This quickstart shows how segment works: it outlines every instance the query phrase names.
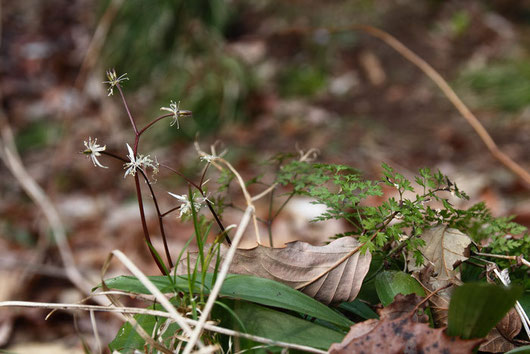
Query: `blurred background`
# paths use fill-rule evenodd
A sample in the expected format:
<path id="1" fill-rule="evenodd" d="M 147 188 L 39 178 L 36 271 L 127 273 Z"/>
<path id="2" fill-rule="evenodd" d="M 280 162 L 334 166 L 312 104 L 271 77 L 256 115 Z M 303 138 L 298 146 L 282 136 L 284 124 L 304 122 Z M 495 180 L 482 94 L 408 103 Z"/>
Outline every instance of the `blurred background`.
<path id="1" fill-rule="evenodd" d="M 196 137 L 204 149 L 219 139 L 228 150 L 227 157 L 247 179 L 264 172 L 264 183 L 271 182 L 274 175 L 262 163 L 276 154 L 318 148 L 321 162 L 348 164 L 363 171 L 368 178 L 379 178 L 382 161 L 409 177 L 425 165 L 449 175 L 475 202 L 484 200 L 496 216 L 516 214 L 516 221 L 530 227 L 530 190 L 490 155 L 482 142 L 429 78 L 378 39 L 353 30 L 332 34 L 325 27 L 361 24 L 375 25 L 396 37 L 440 72 L 479 118 L 503 151 L 529 170 L 530 159 L 530 1 L 383 1 L 377 0 L 331 1 L 111 0 L 3 0 L 1 5 L 0 82 L 1 107 L 0 128 L 11 130 L 23 164 L 58 209 L 78 268 L 96 284 L 102 264 L 110 251 L 117 248 L 129 255 L 146 273 L 157 273 L 143 240 L 132 179 L 122 179 L 122 164 L 102 158 L 108 169 L 95 168 L 80 152 L 87 137 L 95 137 L 109 151 L 126 156 L 125 142 L 134 143 L 134 134 L 118 95 L 107 97 L 105 70 L 112 68 L 130 78 L 122 84 L 129 106 L 140 127 L 161 114 L 160 107 L 168 107 L 170 100 L 181 101 L 180 108 L 193 111 L 193 118 L 181 118 L 179 131 L 164 120 L 142 137 L 141 153 L 151 154 L 195 179 L 202 168 L 192 144 Z M 0 166 L 0 300 L 25 300 L 51 302 L 76 302 L 83 297 L 68 281 L 42 211 L 28 197 L 4 164 Z M 27 344 L 37 343 L 39 352 L 82 351 L 81 341 L 93 342 L 89 316 L 79 313 L 73 327 L 72 314 L 56 313 L 46 322 L 42 310 L 0 311 L 0 346 L 14 352 L 38 352 Z M 277 234 L 286 240 L 299 239 L 312 232 L 311 242 L 323 242 L 335 232 L 324 228 L 309 230 L 304 220 L 312 218 L 305 202 L 300 201 L 277 221 Z M 163 173 L 155 187 L 165 207 L 172 207 L 165 191 L 183 194 L 187 189 L 183 180 Z M 167 224 L 171 247 L 176 252 L 192 233 L 192 226 L 171 217 Z M 98 313 L 100 337 L 105 345 L 113 338 L 121 322 Z M 154 212 L 148 208 L 149 224 L 155 228 L 157 221 Z M 125 273 L 115 261 L 109 274 Z M 321 29 L 292 31 L 292 27 Z"/>

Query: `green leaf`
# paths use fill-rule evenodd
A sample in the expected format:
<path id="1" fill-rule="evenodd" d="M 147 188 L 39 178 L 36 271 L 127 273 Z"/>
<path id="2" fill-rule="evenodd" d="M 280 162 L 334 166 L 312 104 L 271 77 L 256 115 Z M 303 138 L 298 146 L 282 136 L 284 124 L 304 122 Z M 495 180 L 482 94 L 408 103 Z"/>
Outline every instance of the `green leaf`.
<path id="1" fill-rule="evenodd" d="M 245 325 L 248 333 L 280 341 L 296 344 L 304 345 L 326 350 L 334 343 L 341 342 L 344 336 L 344 334 L 299 318 L 254 304 L 246 302 L 238 302 L 234 307 L 234 311 Z"/>
<path id="2" fill-rule="evenodd" d="M 451 336 L 459 336 L 463 339 L 480 338 L 485 337 L 489 332 L 505 315 L 514 305 L 516 301 L 522 294 L 522 288 L 513 286 L 507 287 L 484 283 L 468 283 L 455 289 L 453 293 L 450 301 L 448 317 L 448 326 L 447 333 Z"/>
<path id="3" fill-rule="evenodd" d="M 113 341 L 109 343 L 109 347 L 112 352 L 116 351 L 128 353 L 132 352 L 136 349 L 140 350 L 144 350 L 145 341 L 133 328 L 131 324 L 126 322 L 119 330 Z M 167 319 L 148 315 L 139 314 L 134 316 L 135 319 L 138 323 L 147 333 L 152 334 L 156 324 L 159 326 Z M 165 345 L 169 345 L 170 340 L 179 327 L 176 323 L 171 323 L 162 336 Z M 163 310 L 162 305 L 157 305 L 155 306 L 150 306 L 149 309 Z"/>
<path id="4" fill-rule="evenodd" d="M 380 300 L 384 307 L 393 302 L 394 298 L 397 294 L 401 294 L 405 295 L 415 293 L 420 296 L 425 296 L 425 292 L 417 280 L 407 273 L 400 271 L 384 271 L 377 275 L 375 282 L 375 287 Z"/>
<path id="5" fill-rule="evenodd" d="M 246 300 L 260 304 L 294 311 L 327 321 L 342 328 L 349 328 L 353 323 L 346 317 L 314 299 L 298 291 L 278 282 L 272 280 L 245 275 L 228 275 L 224 282 L 219 295 L 226 298 Z M 109 288 L 144 294 L 149 294 L 148 290 L 134 277 L 130 276 L 120 276 L 105 281 Z M 164 293 L 174 292 L 174 290 L 188 292 L 189 288 L 187 278 L 183 277 L 176 277 L 176 289 L 174 289 L 168 278 L 164 276 L 153 276 L 148 278 Z M 209 290 L 212 286 L 212 274 L 207 274 L 205 281 L 205 294 L 209 294 Z"/>
<path id="6" fill-rule="evenodd" d="M 353 300 L 355 301 L 349 302 L 344 302 L 339 305 L 339 308 L 345 310 L 361 317 L 365 319 L 379 319 L 379 316 L 366 304 L 358 299 Z"/>

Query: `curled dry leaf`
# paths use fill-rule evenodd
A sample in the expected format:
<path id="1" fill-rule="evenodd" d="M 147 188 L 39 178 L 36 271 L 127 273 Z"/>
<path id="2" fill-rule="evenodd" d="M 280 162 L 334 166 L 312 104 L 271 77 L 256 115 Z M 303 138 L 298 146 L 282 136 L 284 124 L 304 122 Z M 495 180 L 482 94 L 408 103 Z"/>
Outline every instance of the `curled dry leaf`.
<path id="1" fill-rule="evenodd" d="M 409 257 L 410 260 L 408 266 L 409 270 L 415 272 L 418 279 L 428 290 L 433 291 L 452 283 L 452 284 L 461 285 L 460 276 L 458 265 L 469 258 L 469 246 L 472 242 L 470 237 L 456 229 L 448 228 L 447 226 L 441 225 L 425 231 L 420 238 L 425 242 L 425 246 L 418 248 L 424 257 L 424 266 L 416 266 L 413 258 Z M 441 291 L 429 299 L 432 307 L 434 320 L 438 326 L 447 326 L 447 311 L 452 290 L 452 287 Z"/>
<path id="2" fill-rule="evenodd" d="M 349 237 L 342 237 L 324 246 L 314 246 L 304 242 L 296 241 L 287 244 L 285 248 L 271 248 L 259 245 L 251 249 L 238 249 L 229 269 L 229 273 L 252 275 L 277 281 L 302 291 L 306 294 L 326 304 L 336 302 L 353 301 L 359 292 L 364 278 L 368 272 L 371 260 L 371 254 L 367 251 L 364 255 L 357 251 L 340 264 L 334 267 L 340 259 L 347 256 L 360 245 L 356 239 Z M 188 273 L 186 256 L 177 264 L 177 274 L 181 275 Z M 190 252 L 190 264 L 194 264 L 197 257 L 197 252 Z M 222 244 L 220 255 L 222 259 L 228 249 Z M 214 258 L 210 263 L 208 271 L 213 271 L 216 260 Z"/>
<path id="3" fill-rule="evenodd" d="M 393 303 L 379 311 L 382 320 L 368 320 L 354 325 L 341 343 L 333 344 L 329 350 L 329 354 L 366 353 L 457 353 L 472 353 L 473 350 L 483 339 L 464 340 L 446 335 L 445 328 L 432 329 L 425 323 L 421 322 L 426 319 L 424 315 L 417 317 L 416 313 L 411 312 L 422 299 L 414 294 L 405 295 L 398 294 Z M 409 310 L 404 315 L 402 309 Z"/>
<path id="4" fill-rule="evenodd" d="M 455 266 L 469 258 L 469 252 L 468 248 L 472 241 L 470 237 L 455 229 L 449 228 L 445 226 L 437 226 L 424 232 L 420 238 L 425 242 L 425 246 L 418 249 L 424 255 L 424 264 L 432 264 L 435 277 L 438 281 L 460 279 L 460 272 L 455 270 Z M 408 266 L 411 271 L 421 270 L 423 267 L 416 266 L 414 259 L 410 258 Z"/>
<path id="5" fill-rule="evenodd" d="M 503 353 L 514 349 L 518 346 L 511 342 L 520 331 L 522 327 L 520 318 L 515 309 L 511 309 L 508 313 L 490 332 L 487 336 L 485 342 L 479 347 L 480 351 L 496 353 Z"/>

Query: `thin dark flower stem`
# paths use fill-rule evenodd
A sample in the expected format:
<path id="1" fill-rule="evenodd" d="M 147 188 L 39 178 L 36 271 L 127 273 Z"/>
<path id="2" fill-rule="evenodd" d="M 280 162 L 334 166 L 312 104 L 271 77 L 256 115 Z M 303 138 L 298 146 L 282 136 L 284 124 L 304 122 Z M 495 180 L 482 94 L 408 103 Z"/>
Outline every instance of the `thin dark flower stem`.
<path id="1" fill-rule="evenodd" d="M 144 238 L 148 245 L 149 250 L 152 257 L 163 275 L 167 275 L 166 268 L 161 262 L 154 252 L 154 248 L 152 244 L 146 220 L 141 189 L 138 174 L 134 174 L 135 181 L 135 185 L 141 221 L 144 234 Z M 140 136 L 134 119 L 131 114 L 120 85 L 116 85 L 120 94 L 123 103 L 135 133 L 135 141 L 133 150 L 134 156 L 137 156 L 137 152 L 139 143 Z M 165 249 L 168 260 L 171 264 L 165 233 L 162 226 L 161 230 Z M 160 221 L 160 215 L 154 191 L 152 191 L 153 197 Z M 151 190 L 150 182 L 146 179 Z"/>
<path id="2" fill-rule="evenodd" d="M 118 82 L 118 84 L 116 84 L 116 86 L 118 89 L 127 113 L 131 123 L 136 136 L 138 137 L 138 130 L 135 122 L 134 119 L 131 114 L 128 106 L 123 93 L 121 87 Z"/>
<path id="3" fill-rule="evenodd" d="M 172 117 L 174 115 L 172 114 L 165 114 L 155 119 L 139 131 L 138 133 L 139 137 L 141 135 L 148 129 L 156 123 L 161 120 L 168 117 Z"/>
<path id="4" fill-rule="evenodd" d="M 214 209 L 210 201 L 206 199 L 206 205 L 209 209 L 220 229 L 221 233 L 225 235 L 225 239 L 229 245 L 231 245 L 231 241 L 227 234 L 223 225 L 217 214 Z M 159 165 L 163 167 L 180 176 L 181 177 L 192 186 L 196 188 L 201 194 L 205 199 L 206 195 L 204 191 L 201 186 L 188 179 L 187 177 L 178 171 L 164 164 Z M 203 172 L 203 177 L 205 174 Z"/>
<path id="5" fill-rule="evenodd" d="M 135 184 L 140 213 L 143 231 L 146 242 L 150 245 L 149 250 L 151 254 L 162 274 L 167 275 L 165 269 L 164 265 L 160 264 L 160 262 L 154 253 L 152 248 L 152 244 L 146 221 L 143 205 L 143 202 L 141 194 L 141 190 L 139 181 L 138 174 L 135 174 L 134 179 L 135 177 Z"/>
<path id="6" fill-rule="evenodd" d="M 172 208 L 164 213 L 161 214 L 162 217 L 164 217 L 171 213 L 172 212 L 180 209 L 181 207 L 182 206 L 178 206 L 173 208 Z"/>
<path id="7" fill-rule="evenodd" d="M 173 268 L 173 264 L 168 245 L 163 220 L 163 216 L 161 213 L 157 199 L 154 191 L 150 182 L 147 177 L 147 176 L 143 170 L 139 169 L 142 174 L 149 189 L 151 193 L 157 214 L 159 222 L 159 226 L 161 234 L 163 241 L 164 250 L 169 264 L 169 268 Z"/>
<path id="8" fill-rule="evenodd" d="M 202 187 L 204 183 L 204 178 L 205 180 L 206 173 L 210 165 L 209 161 L 204 168 L 203 171 L 203 172 L 201 176 L 200 183 L 199 185 Z"/>
<path id="9" fill-rule="evenodd" d="M 104 151 L 99 152 L 103 155 L 106 155 L 110 157 L 114 158 L 123 162 L 126 163 L 128 160 L 117 155 L 116 154 L 105 151 Z"/>

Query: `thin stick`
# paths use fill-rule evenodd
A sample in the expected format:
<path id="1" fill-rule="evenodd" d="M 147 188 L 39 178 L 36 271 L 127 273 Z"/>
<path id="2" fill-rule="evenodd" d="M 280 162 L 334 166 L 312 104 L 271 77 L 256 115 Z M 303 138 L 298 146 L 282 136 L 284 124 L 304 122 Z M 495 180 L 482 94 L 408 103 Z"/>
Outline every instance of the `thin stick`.
<path id="1" fill-rule="evenodd" d="M 512 256 L 493 254 L 484 253 L 476 252 L 472 252 L 476 255 L 477 255 L 494 258 L 505 259 L 520 261 L 520 262 L 528 267 L 530 267 L 530 262 L 521 256 Z"/>
<path id="2" fill-rule="evenodd" d="M 77 268 L 73 258 L 72 251 L 67 242 L 65 229 L 58 212 L 52 202 L 42 189 L 29 174 L 20 160 L 14 146 L 10 143 L 12 136 L 11 132 L 6 122 L 6 124 L 2 130 L 2 138 L 0 138 L 0 157 L 17 181 L 27 194 L 42 211 L 50 226 L 54 238 L 57 244 L 58 250 L 68 278 L 75 286 L 85 294 L 90 294 L 92 286 L 83 276 Z M 105 304 L 104 300 L 98 300 L 99 303 Z"/>
<path id="3" fill-rule="evenodd" d="M 163 311 L 129 307 L 111 307 L 95 305 L 52 303 L 29 302 L 23 301 L 5 301 L 0 303 L 0 307 L 13 307 L 40 308 L 62 310 L 74 310 L 74 309 L 87 311 L 91 310 L 96 311 L 149 315 L 173 319 L 176 319 L 170 314 Z M 271 345 L 314 353 L 324 354 L 328 352 L 306 346 L 278 341 L 262 337 L 236 331 L 213 325 L 209 323 L 204 323 L 204 329 L 226 335 L 231 336 L 249 339 L 254 341 Z M 194 326 L 198 325 L 198 321 L 184 318 L 187 323 Z"/>
<path id="4" fill-rule="evenodd" d="M 98 332 L 97 324 L 94 313 L 94 309 L 89 311 L 90 315 L 91 324 L 92 326 L 94 335 L 94 339 L 97 353 L 102 353 L 102 349 L 101 342 L 99 335 L 99 330 Z"/>
<path id="5" fill-rule="evenodd" d="M 157 300 L 173 317 L 186 334 L 190 335 L 192 333 L 191 329 L 188 325 L 184 320 L 184 317 L 179 314 L 174 307 L 164 295 L 160 291 L 143 273 L 135 264 L 131 262 L 127 256 L 117 249 L 111 252 L 115 256 L 127 267 L 132 274 L 136 276 L 141 283 L 155 296 Z M 201 349 L 204 345 L 199 340 L 198 344 Z"/>
<path id="6" fill-rule="evenodd" d="M 203 309 L 197 325 L 194 329 L 192 334 L 184 350 L 183 354 L 190 354 L 203 329 L 207 319 L 214 305 L 223 283 L 228 273 L 229 267 L 236 252 L 239 243 L 247 227 L 250 220 L 251 214 L 254 214 L 254 208 L 249 204 L 242 218 L 231 245 L 227 253 L 217 277 L 216 281 L 205 306 Z"/>
<path id="7" fill-rule="evenodd" d="M 463 102 L 440 74 L 429 64 L 423 59 L 413 52 L 397 39 L 388 33 L 382 30 L 368 25 L 356 24 L 342 27 L 316 28 L 305 27 L 299 28 L 291 28 L 281 32 L 300 32 L 305 33 L 323 30 L 331 33 L 344 32 L 355 30 L 364 32 L 383 41 L 411 63 L 417 67 L 433 81 L 478 135 L 492 155 L 495 158 L 515 174 L 530 187 L 530 173 L 507 155 L 501 151 L 488 132 L 476 117 Z"/>

